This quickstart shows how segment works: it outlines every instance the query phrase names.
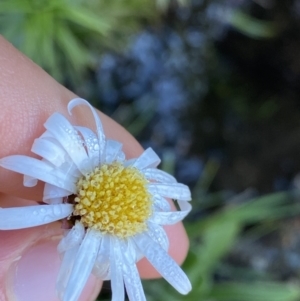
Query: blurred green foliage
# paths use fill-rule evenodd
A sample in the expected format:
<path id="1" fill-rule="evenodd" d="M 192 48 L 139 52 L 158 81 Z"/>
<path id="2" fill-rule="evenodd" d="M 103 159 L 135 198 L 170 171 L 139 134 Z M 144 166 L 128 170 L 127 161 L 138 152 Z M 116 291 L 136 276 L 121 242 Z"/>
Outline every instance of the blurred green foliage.
<path id="1" fill-rule="evenodd" d="M 84 76 L 88 68 L 94 68 L 101 52 L 108 48 L 118 50 L 125 48 L 125 41 L 141 24 L 142 20 L 153 20 L 158 17 L 159 9 L 165 9 L 170 0 L 148 0 L 144 1 L 136 0 L 129 0 L 125 1 L 115 0 L 106 1 L 102 0 L 2 0 L 0 4 L 0 32 L 19 49 L 58 80 L 71 82 L 75 84 Z"/>
<path id="2" fill-rule="evenodd" d="M 247 280 L 247 272 L 239 274 L 238 280 L 215 281 L 214 277 L 216 273 L 221 267 L 221 263 L 224 258 L 234 246 L 241 235 L 246 236 L 245 226 L 255 223 L 261 223 L 266 224 L 271 222 L 278 227 L 278 221 L 285 217 L 300 213 L 300 205 L 290 201 L 297 196 L 292 193 L 277 193 L 250 200 L 244 203 L 223 207 L 203 219 L 185 223 L 191 244 L 190 250 L 186 261 L 183 268 L 191 280 L 193 288 L 192 292 L 186 296 L 182 296 L 173 289 L 164 280 L 145 281 L 144 285 L 148 301 L 174 301 L 179 300 L 196 301 L 200 300 L 207 301 L 291 301 L 300 299 L 300 286 L 288 283 L 276 282 L 267 277 L 263 280 L 258 279 L 251 281 Z M 201 204 L 200 200 L 193 200 L 193 203 Z M 216 203 L 211 202 L 211 207 Z M 258 238 L 259 232 L 254 237 Z M 253 230 L 251 235 L 253 238 Z"/>
<path id="3" fill-rule="evenodd" d="M 236 9 L 232 13 L 230 17 L 229 17 L 227 21 L 240 32 L 252 38 L 259 39 L 274 38 L 277 33 L 275 26 L 273 22 L 259 20 L 259 19 L 254 18 L 240 10 Z"/>

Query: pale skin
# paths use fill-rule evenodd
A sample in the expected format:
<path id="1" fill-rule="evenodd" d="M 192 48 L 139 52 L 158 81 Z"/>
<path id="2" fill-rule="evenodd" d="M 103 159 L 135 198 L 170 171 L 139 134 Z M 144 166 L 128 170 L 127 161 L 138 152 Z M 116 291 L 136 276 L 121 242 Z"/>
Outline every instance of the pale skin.
<path id="1" fill-rule="evenodd" d="M 59 112 L 67 116 L 71 122 L 94 129 L 94 124 L 89 111 L 82 107 L 76 108 L 72 116 L 68 116 L 66 109 L 67 102 L 76 96 L 73 93 L 62 86 L 53 79 L 45 72 L 17 50 L 3 38 L 0 38 L 0 158 L 10 155 L 19 154 L 37 157 L 29 151 L 34 140 L 44 132 L 43 124 L 52 113 Z M 61 223 L 58 222 L 43 226 L 15 231 L 0 231 L 0 301 L 18 301 L 31 300 L 57 301 L 54 288 L 59 265 L 59 260 L 56 250 L 56 246 L 62 234 Z M 41 203 L 43 187 L 43 183 L 39 183 L 36 188 L 24 188 L 21 175 L 0 168 L 0 208 L 33 205 Z M 123 128 L 99 111 L 107 137 L 122 142 L 127 158 L 138 157 L 143 150 L 139 143 Z M 188 240 L 183 225 L 179 223 L 172 226 L 165 227 L 170 241 L 169 254 L 180 264 L 184 261 L 188 247 Z M 94 301 L 103 283 L 91 276 L 84 291 L 81 296 L 80 301 Z M 159 277 L 158 274 L 146 260 L 142 260 L 137 264 L 142 277 L 147 278 Z"/>

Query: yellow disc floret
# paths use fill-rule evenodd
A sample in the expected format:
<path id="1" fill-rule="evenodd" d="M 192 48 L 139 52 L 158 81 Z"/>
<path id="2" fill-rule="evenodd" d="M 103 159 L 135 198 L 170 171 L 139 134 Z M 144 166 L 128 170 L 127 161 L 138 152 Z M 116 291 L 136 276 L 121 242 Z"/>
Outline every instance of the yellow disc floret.
<path id="1" fill-rule="evenodd" d="M 143 232 L 147 229 L 146 222 L 151 214 L 152 202 L 151 196 L 147 189 L 148 181 L 140 171 L 134 167 L 124 167 L 121 163 L 115 162 L 111 164 L 105 164 L 97 168 L 92 172 L 80 178 L 77 184 L 77 195 L 75 199 L 75 209 L 72 215 L 80 216 L 80 220 L 84 226 L 96 229 L 102 232 L 124 238 Z"/>

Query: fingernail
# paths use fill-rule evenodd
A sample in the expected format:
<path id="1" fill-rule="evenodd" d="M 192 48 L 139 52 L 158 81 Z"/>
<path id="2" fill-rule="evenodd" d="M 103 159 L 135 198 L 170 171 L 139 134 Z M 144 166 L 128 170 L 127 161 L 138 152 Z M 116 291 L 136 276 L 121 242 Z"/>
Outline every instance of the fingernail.
<path id="1" fill-rule="evenodd" d="M 56 294 L 55 285 L 61 261 L 57 252 L 57 245 L 59 241 L 57 238 L 52 240 L 44 241 L 39 242 L 27 250 L 15 264 L 11 269 L 12 282 L 11 285 L 12 292 L 10 294 L 14 296 L 13 300 L 20 301 L 59 301 L 59 300 Z M 83 293 L 88 296 L 93 290 L 95 286 L 95 281 L 94 277 L 90 277 L 88 284 Z M 87 300 L 86 298 L 82 300 Z"/>

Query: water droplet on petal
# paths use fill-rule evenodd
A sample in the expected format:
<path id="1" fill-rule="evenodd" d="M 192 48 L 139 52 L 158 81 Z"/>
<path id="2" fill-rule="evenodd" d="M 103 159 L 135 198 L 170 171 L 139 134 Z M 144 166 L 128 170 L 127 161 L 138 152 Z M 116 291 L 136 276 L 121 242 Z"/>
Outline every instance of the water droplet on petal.
<path id="1" fill-rule="evenodd" d="M 51 221 L 51 216 L 47 215 L 45 216 L 44 216 L 43 220 L 44 222 L 48 222 Z"/>

